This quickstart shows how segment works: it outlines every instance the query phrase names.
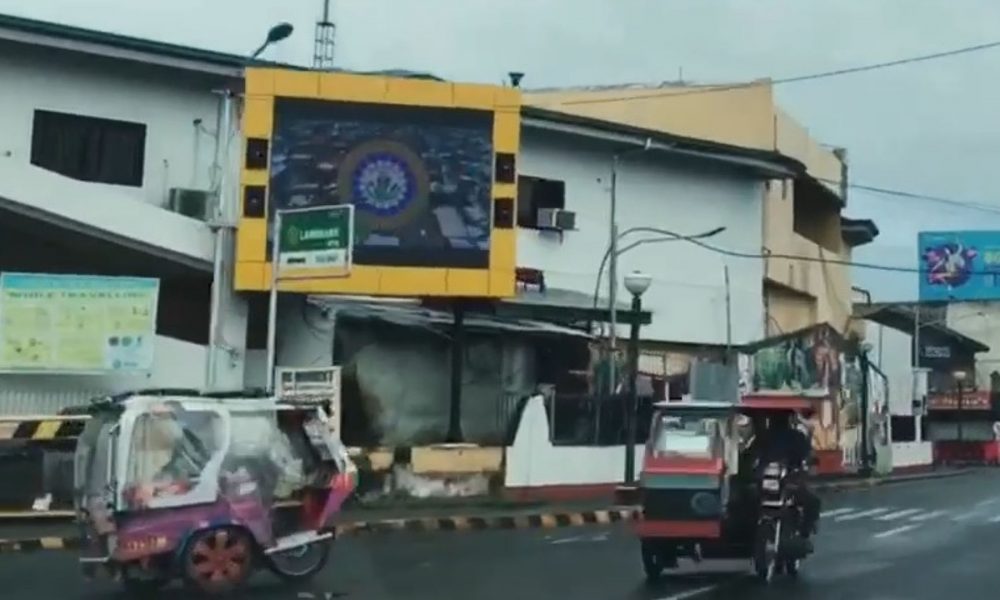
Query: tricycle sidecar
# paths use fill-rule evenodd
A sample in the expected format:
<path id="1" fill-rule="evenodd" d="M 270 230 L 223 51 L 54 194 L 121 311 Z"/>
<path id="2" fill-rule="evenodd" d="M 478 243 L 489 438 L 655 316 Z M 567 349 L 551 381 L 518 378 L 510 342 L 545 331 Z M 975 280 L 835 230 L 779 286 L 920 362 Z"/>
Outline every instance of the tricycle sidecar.
<path id="1" fill-rule="evenodd" d="M 286 580 L 309 578 L 325 566 L 333 537 L 332 518 L 355 485 L 356 471 L 341 443 L 331 435 L 322 407 L 282 404 L 271 397 L 162 390 L 129 394 L 95 400 L 75 455 L 75 493 L 77 522 L 83 539 L 80 561 L 87 576 L 102 570 L 135 592 L 146 593 L 179 578 L 195 591 L 220 595 L 238 589 L 256 568 L 265 567 Z"/>
<path id="2" fill-rule="evenodd" d="M 632 527 L 640 540 L 643 567 L 648 579 L 657 579 L 665 570 L 677 567 L 678 559 L 685 558 L 699 562 L 710 559 L 749 560 L 757 573 L 767 580 L 777 572 L 796 573 L 805 547 L 779 526 L 775 529 L 772 513 L 781 515 L 796 509 L 792 503 L 786 503 L 783 484 L 772 490 L 770 480 L 761 480 L 769 471 L 756 464 L 745 437 L 749 427 L 771 414 L 804 411 L 812 407 L 807 401 L 784 398 L 778 403 L 747 400 L 739 403 L 690 401 L 661 403 L 656 406 L 640 477 L 641 515 Z"/>

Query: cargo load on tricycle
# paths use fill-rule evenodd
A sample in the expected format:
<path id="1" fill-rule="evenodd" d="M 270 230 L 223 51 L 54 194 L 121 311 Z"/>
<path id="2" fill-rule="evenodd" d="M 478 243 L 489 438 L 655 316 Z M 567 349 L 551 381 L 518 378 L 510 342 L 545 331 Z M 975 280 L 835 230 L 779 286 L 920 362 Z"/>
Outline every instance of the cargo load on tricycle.
<path id="1" fill-rule="evenodd" d="M 657 403 L 640 477 L 641 513 L 633 528 L 640 538 L 643 566 L 648 579 L 658 578 L 665 570 L 678 567 L 678 559 L 705 560 L 748 560 L 754 573 L 765 583 L 776 574 L 797 575 L 801 561 L 813 552 L 811 538 L 819 518 L 819 500 L 807 489 L 808 468 L 813 465 L 810 439 L 801 416 L 810 414 L 814 406 L 808 399 L 792 397 L 744 398 L 739 403 L 690 401 Z"/>
<path id="2" fill-rule="evenodd" d="M 357 472 L 344 447 L 331 431 L 324 409 L 318 405 L 284 403 L 268 395 L 241 393 L 208 394 L 181 390 L 155 390 L 94 399 L 75 454 L 74 490 L 76 518 L 82 538 L 80 562 L 87 577 L 102 571 L 119 580 L 130 590 L 145 595 L 178 578 L 194 591 L 220 595 L 239 589 L 256 569 L 264 567 L 286 581 L 305 580 L 324 568 L 334 539 L 333 518 L 356 485 Z"/>

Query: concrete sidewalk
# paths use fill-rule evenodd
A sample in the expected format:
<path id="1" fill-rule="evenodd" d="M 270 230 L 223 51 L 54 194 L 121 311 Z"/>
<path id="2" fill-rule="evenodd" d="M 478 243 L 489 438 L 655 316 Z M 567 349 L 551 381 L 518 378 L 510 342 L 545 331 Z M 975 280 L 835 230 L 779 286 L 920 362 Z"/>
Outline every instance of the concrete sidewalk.
<path id="1" fill-rule="evenodd" d="M 499 529 L 548 529 L 607 524 L 633 520 L 639 516 L 638 506 L 613 506 L 610 501 L 553 504 L 508 502 L 495 499 L 466 500 L 422 501 L 409 500 L 404 504 L 358 507 L 347 509 L 338 516 L 337 535 L 361 535 L 400 532 L 419 532 L 438 531 L 457 532 Z M 0 553 L 72 548 L 77 541 L 75 527 L 64 514 L 39 513 L 34 515 L 19 513 L 0 515 Z M 813 483 L 813 489 L 822 494 L 916 481 L 960 476 L 974 473 L 977 469 L 940 469 L 921 473 L 869 478 L 846 477 L 842 479 Z"/>

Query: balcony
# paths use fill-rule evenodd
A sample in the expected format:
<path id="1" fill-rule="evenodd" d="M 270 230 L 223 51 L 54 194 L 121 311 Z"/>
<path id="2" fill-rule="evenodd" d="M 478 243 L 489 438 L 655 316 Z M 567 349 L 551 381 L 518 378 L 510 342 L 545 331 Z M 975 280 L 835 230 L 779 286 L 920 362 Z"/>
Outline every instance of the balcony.
<path id="1" fill-rule="evenodd" d="M 210 271 L 213 259 L 214 237 L 210 227 L 203 221 L 172 212 L 155 204 L 145 202 L 118 186 L 81 182 L 29 165 L 16 164 L 12 161 L 0 160 L 0 208 L 149 253 L 199 270 Z"/>

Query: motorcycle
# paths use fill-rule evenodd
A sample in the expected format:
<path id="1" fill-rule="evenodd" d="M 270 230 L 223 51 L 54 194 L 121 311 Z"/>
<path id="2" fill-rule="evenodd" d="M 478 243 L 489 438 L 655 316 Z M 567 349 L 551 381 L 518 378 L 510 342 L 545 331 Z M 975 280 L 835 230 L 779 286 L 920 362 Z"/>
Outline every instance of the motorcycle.
<path id="1" fill-rule="evenodd" d="M 797 576 L 801 562 L 812 552 L 811 542 L 800 534 L 804 513 L 802 508 L 796 501 L 797 479 L 801 472 L 792 470 L 778 462 L 771 462 L 764 467 L 760 480 L 760 515 L 758 520 L 752 560 L 755 574 L 762 582 L 770 582 L 776 574 L 785 574 L 792 577 Z"/>

